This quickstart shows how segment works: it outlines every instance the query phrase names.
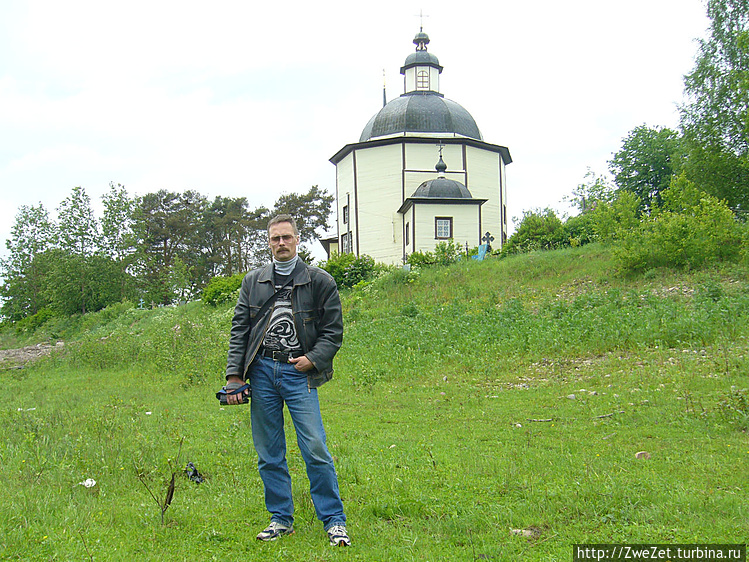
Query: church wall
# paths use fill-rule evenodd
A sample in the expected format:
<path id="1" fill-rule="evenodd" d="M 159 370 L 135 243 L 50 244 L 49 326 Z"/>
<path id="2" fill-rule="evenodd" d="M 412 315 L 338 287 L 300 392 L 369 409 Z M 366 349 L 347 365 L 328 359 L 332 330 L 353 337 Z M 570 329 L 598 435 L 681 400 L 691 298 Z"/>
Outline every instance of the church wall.
<path id="1" fill-rule="evenodd" d="M 402 145 L 397 144 L 356 150 L 356 170 L 359 213 L 358 231 L 360 244 L 357 253 L 370 255 L 375 261 L 383 263 L 400 263 L 402 255 L 402 218 L 397 212 L 403 200 L 402 193 Z"/>
<path id="2" fill-rule="evenodd" d="M 469 249 L 480 245 L 480 238 L 478 228 L 478 215 L 480 207 L 476 205 L 423 204 L 415 206 L 413 223 L 414 221 L 416 249 L 423 251 L 433 251 L 437 244 L 444 241 L 435 239 L 435 217 L 453 217 L 453 240 L 463 248 L 468 243 Z"/>
<path id="3" fill-rule="evenodd" d="M 341 241 L 343 236 L 348 233 L 355 240 L 356 222 L 353 162 L 354 163 L 353 152 L 338 163 L 336 167 L 336 188 L 338 227 L 339 241 Z M 344 223 L 344 213 L 343 208 L 348 205 L 349 206 L 348 215 L 348 223 Z M 339 251 L 343 251 L 342 245 Z"/>
<path id="4" fill-rule="evenodd" d="M 404 214 L 402 218 L 404 237 L 405 238 L 406 227 L 408 230 L 408 235 L 407 240 L 404 240 L 405 244 L 403 248 L 403 252 L 405 255 L 409 255 L 414 252 L 415 246 L 413 231 L 414 225 L 414 208 L 412 205 Z"/>
<path id="5" fill-rule="evenodd" d="M 506 165 L 502 164 L 500 169 L 501 173 L 501 202 L 500 200 L 502 217 L 502 246 L 507 237 L 508 224 L 507 209 L 507 186 Z"/>
<path id="6" fill-rule="evenodd" d="M 405 143 L 405 187 L 406 197 L 410 197 L 423 181 L 433 180 L 436 176 L 435 167 L 439 159 L 439 140 L 435 139 L 434 144 L 428 143 Z M 445 177 L 455 180 L 465 184 L 466 176 L 463 166 L 462 145 L 445 145 L 443 149 L 443 159 L 448 167 Z"/>
<path id="7" fill-rule="evenodd" d="M 499 248 L 503 230 L 500 220 L 500 179 L 501 167 L 504 167 L 501 157 L 498 153 L 488 151 L 468 146 L 466 150 L 466 160 L 468 171 L 468 181 L 467 186 L 473 197 L 487 200 L 482 207 L 482 228 L 484 232 L 490 232 L 495 239 L 494 247 Z"/>
<path id="8" fill-rule="evenodd" d="M 406 143 L 405 170 L 423 171 L 429 174 L 428 179 L 433 179 L 435 175 L 435 167 L 439 159 L 439 146 L 440 142 L 439 138 L 435 138 L 433 143 Z M 449 144 L 443 146 L 443 161 L 447 164 L 447 174 L 462 172 L 464 168 L 462 145 Z M 462 181 L 459 177 L 457 181 Z"/>
<path id="9" fill-rule="evenodd" d="M 408 138 L 396 143 L 356 149 L 336 163 L 336 181 L 339 236 L 351 231 L 351 250 L 357 255 L 368 254 L 381 263 L 398 264 L 402 262 L 406 218 L 397 212 L 404 199 L 411 196 L 420 184 L 436 176 L 435 166 L 439 157 L 439 138 L 433 143 L 408 142 Z M 504 179 L 504 165 L 500 153 L 455 143 L 443 145 L 443 159 L 448 167 L 446 176 L 466 184 L 474 198 L 488 200 L 480 207 L 459 205 L 461 217 L 471 208 L 470 223 L 476 231 L 462 232 L 456 217 L 454 238 L 463 245 L 467 240 L 470 247 L 478 246 L 482 234 L 488 231 L 495 237 L 494 247 L 499 249 L 506 227 L 506 217 L 501 225 L 500 181 Z M 410 226 L 411 242 L 407 254 L 417 249 L 429 250 L 434 248 L 434 213 L 424 224 L 423 204 Z M 348 225 L 343 222 L 343 207 L 349 202 Z M 426 246 L 423 246 L 424 235 L 428 235 Z M 506 192 L 503 188 L 502 195 L 506 204 Z"/>

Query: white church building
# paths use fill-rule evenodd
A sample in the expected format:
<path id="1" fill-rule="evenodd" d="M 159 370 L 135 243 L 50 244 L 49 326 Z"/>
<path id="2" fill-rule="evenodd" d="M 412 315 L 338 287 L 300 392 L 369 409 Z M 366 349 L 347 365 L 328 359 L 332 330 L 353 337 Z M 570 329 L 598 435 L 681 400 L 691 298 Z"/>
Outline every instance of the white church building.
<path id="1" fill-rule="evenodd" d="M 500 249 L 507 235 L 506 184 L 505 167 L 512 162 L 508 148 L 485 142 L 473 117 L 461 105 L 444 97 L 440 90 L 440 75 L 443 69 L 436 56 L 428 52 L 429 37 L 421 30 L 415 37 L 416 51 L 408 56 L 400 71 L 404 78 L 404 93 L 383 106 L 364 127 L 358 142 L 345 145 L 330 160 L 336 168 L 337 237 L 324 242 L 328 251 L 370 256 L 379 263 L 400 264 L 414 251 L 432 251 L 438 243 L 452 239 L 463 247 L 473 248 L 481 245 L 487 232 L 493 238 L 492 249 Z"/>

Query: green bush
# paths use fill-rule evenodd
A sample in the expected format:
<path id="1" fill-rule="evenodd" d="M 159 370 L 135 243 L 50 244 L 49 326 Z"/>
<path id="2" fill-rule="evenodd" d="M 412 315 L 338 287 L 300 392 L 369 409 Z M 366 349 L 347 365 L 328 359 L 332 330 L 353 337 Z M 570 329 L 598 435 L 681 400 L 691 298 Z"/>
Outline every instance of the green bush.
<path id="1" fill-rule="evenodd" d="M 416 251 L 409 255 L 407 259 L 407 263 L 411 266 L 416 268 L 423 267 L 428 267 L 436 264 L 436 259 L 433 253 L 429 251 Z"/>
<path id="2" fill-rule="evenodd" d="M 33 333 L 51 319 L 55 317 L 56 315 L 54 311 L 48 307 L 45 307 L 40 309 L 37 313 L 29 316 L 15 323 L 15 329 L 17 333 Z"/>
<path id="3" fill-rule="evenodd" d="M 241 273 L 226 277 L 213 277 L 204 289 L 202 298 L 204 302 L 214 306 L 234 300 L 236 300 L 236 292 L 241 286 L 245 273 Z"/>
<path id="4" fill-rule="evenodd" d="M 344 287 L 352 287 L 363 281 L 370 279 L 375 269 L 375 262 L 373 258 L 367 255 L 363 255 L 354 259 L 344 271 L 343 273 L 344 277 Z"/>
<path id="5" fill-rule="evenodd" d="M 434 252 L 426 251 L 416 251 L 409 255 L 406 262 L 413 267 L 427 267 L 435 265 L 449 265 L 457 262 L 463 254 L 462 247 L 452 239 L 440 242 L 435 246 Z"/>
<path id="6" fill-rule="evenodd" d="M 352 264 L 355 259 L 354 253 L 340 253 L 334 252 L 329 259 L 321 264 L 321 268 L 328 272 L 335 280 L 339 287 L 343 287 L 345 273 L 346 269 Z"/>
<path id="7" fill-rule="evenodd" d="M 623 236 L 622 244 L 617 247 L 614 254 L 618 265 L 624 272 L 639 272 L 661 267 L 684 269 L 699 269 L 710 264 L 727 261 L 741 261 L 747 241 L 746 227 L 737 222 L 732 211 L 725 202 L 703 192 L 682 176 L 674 180 L 670 188 L 663 192 L 664 204 L 641 222 L 639 226 Z"/>
<path id="8" fill-rule="evenodd" d="M 457 262 L 461 257 L 463 252 L 461 246 L 451 239 L 446 242 L 440 242 L 436 245 L 434 253 L 437 265 L 449 265 Z"/>
<path id="9" fill-rule="evenodd" d="M 534 250 L 559 248 L 564 245 L 565 235 L 563 223 L 549 207 L 543 210 L 526 211 L 515 233 L 509 238 L 502 251 L 503 256 L 527 252 Z"/>
<path id="10" fill-rule="evenodd" d="M 351 253 L 334 253 L 329 260 L 321 264 L 322 269 L 330 273 L 340 288 L 349 288 L 354 286 L 363 281 L 367 281 L 373 277 L 377 269 L 374 259 L 368 255 L 356 256 Z"/>
<path id="11" fill-rule="evenodd" d="M 611 201 L 598 201 L 594 208 L 586 214 L 589 218 L 594 234 L 593 239 L 605 242 L 622 238 L 624 234 L 637 227 L 640 222 L 640 199 L 632 193 L 627 191 L 619 191 Z"/>

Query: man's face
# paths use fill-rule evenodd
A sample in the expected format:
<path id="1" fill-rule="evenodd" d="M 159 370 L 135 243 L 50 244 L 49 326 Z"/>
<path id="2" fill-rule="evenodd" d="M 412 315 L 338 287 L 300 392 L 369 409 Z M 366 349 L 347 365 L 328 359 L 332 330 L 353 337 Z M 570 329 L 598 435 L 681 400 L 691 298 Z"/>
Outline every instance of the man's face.
<path id="1" fill-rule="evenodd" d="M 299 237 L 295 235 L 291 224 L 287 222 L 281 222 L 272 225 L 269 230 L 269 244 L 273 257 L 279 261 L 287 261 L 293 259 L 297 252 L 297 246 L 299 242 Z"/>

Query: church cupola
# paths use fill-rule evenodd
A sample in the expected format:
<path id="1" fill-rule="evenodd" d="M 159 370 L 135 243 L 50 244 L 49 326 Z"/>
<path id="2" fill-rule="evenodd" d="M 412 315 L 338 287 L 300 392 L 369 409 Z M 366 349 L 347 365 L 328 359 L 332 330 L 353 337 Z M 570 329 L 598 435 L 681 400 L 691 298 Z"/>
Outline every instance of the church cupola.
<path id="1" fill-rule="evenodd" d="M 447 169 L 447 166 L 444 161 L 442 157 L 442 148 L 440 148 L 440 153 L 439 160 L 435 168 L 438 173 L 438 177 L 443 178 L 445 177 L 445 173 Z"/>
<path id="2" fill-rule="evenodd" d="M 439 76 L 443 69 L 440 65 L 437 57 L 427 51 L 427 46 L 430 40 L 427 34 L 421 30 L 414 38 L 413 42 L 416 46 L 416 52 L 408 56 L 403 67 L 401 67 L 400 72 L 404 77 L 404 93 L 407 94 L 414 92 L 433 93 L 439 93 Z"/>
<path id="3" fill-rule="evenodd" d="M 446 98 L 439 91 L 439 77 L 443 68 L 436 57 L 427 51 L 429 36 L 421 30 L 415 37 L 416 51 L 409 55 L 400 71 L 404 76 L 405 92 L 389 102 L 376 114 L 372 117 L 363 130 L 359 140 L 364 142 L 377 138 L 394 135 L 430 134 L 460 136 L 483 140 L 475 121 L 468 111 L 457 103 Z"/>

